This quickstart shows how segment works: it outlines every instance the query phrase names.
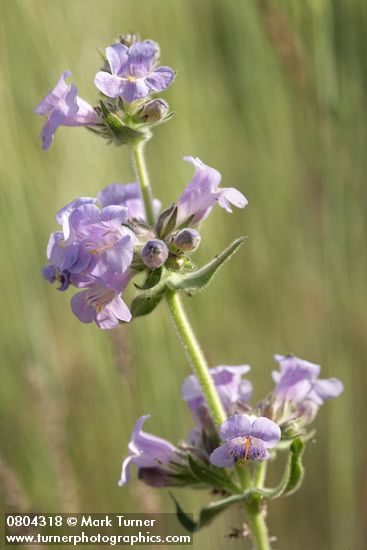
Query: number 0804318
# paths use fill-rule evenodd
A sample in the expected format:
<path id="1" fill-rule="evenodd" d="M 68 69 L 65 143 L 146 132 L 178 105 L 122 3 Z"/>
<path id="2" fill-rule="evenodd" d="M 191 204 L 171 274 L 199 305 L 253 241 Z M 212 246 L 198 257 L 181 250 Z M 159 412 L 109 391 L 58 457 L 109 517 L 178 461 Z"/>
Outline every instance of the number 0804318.
<path id="1" fill-rule="evenodd" d="M 36 515 L 32 515 L 24 514 L 20 515 L 6 514 L 6 525 L 9 527 L 17 527 L 40 526 L 40 527 L 47 526 L 54 526 L 58 527 L 62 526 L 63 522 L 62 516 L 58 515 L 54 516 Z"/>

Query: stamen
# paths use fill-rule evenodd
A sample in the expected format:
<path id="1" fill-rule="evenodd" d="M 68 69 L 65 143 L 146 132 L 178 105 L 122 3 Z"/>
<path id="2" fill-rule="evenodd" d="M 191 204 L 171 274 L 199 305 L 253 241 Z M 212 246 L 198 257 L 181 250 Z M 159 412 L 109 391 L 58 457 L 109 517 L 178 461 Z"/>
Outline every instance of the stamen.
<path id="1" fill-rule="evenodd" d="M 251 445 L 251 439 L 248 435 L 245 439 L 245 451 L 244 460 L 246 461 L 248 457 Z"/>

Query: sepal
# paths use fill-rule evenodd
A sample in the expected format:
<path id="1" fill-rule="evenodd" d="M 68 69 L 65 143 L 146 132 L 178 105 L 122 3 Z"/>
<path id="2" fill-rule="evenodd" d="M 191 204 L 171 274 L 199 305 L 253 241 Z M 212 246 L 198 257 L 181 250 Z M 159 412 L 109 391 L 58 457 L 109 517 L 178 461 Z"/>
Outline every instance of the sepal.
<path id="1" fill-rule="evenodd" d="M 212 487 L 217 490 L 224 491 L 228 491 L 236 493 L 241 490 L 235 484 L 224 469 L 206 465 L 204 462 L 196 460 L 191 454 L 188 454 L 188 461 L 191 471 L 198 480 Z"/>
<path id="2" fill-rule="evenodd" d="M 150 132 L 138 130 L 134 129 L 127 125 L 114 113 L 110 111 L 102 100 L 100 102 L 101 115 L 105 124 L 104 132 L 105 136 L 110 138 L 115 144 L 124 144 L 133 145 L 150 138 Z"/>

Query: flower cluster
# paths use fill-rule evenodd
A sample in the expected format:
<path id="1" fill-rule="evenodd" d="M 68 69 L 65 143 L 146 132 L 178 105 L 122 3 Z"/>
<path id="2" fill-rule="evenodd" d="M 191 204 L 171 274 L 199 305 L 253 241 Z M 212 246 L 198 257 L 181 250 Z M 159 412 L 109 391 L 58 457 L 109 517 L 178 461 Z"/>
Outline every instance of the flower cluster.
<path id="1" fill-rule="evenodd" d="M 96 75 L 94 81 L 97 88 L 103 94 L 103 98 L 108 98 L 108 107 L 104 105 L 93 107 L 78 96 L 78 91 L 74 84 L 65 82 L 71 75 L 70 70 L 64 71 L 56 85 L 43 99 L 36 109 L 36 114 L 47 117 L 41 132 L 42 147 L 47 150 L 52 143 L 55 132 L 59 126 L 85 126 L 106 137 L 124 142 L 130 138 L 147 138 L 147 134 L 132 133 L 128 131 L 162 122 L 170 116 L 166 102 L 160 99 L 151 99 L 152 95 L 163 91 L 174 81 L 175 73 L 171 68 L 164 66 L 157 66 L 160 54 L 159 45 L 151 40 L 140 41 L 135 35 L 131 44 L 117 43 L 106 49 L 106 65 Z M 116 135 L 117 125 L 120 131 Z M 113 114 L 113 120 L 108 116 Z"/>
<path id="2" fill-rule="evenodd" d="M 60 230 L 52 233 L 47 248 L 47 256 L 50 263 L 44 269 L 43 274 L 49 282 L 59 281 L 59 290 L 65 291 L 70 285 L 84 289 L 71 299 L 72 312 L 84 323 L 95 321 L 101 329 L 115 328 L 120 321 L 129 322 L 132 314 L 120 296 L 133 276 L 145 270 L 152 271 L 166 265 L 167 269 L 177 270 L 188 262 L 190 254 L 198 248 L 201 238 L 197 230 L 198 225 L 210 212 L 216 203 L 231 212 L 230 203 L 243 208 L 247 202 L 241 193 L 233 188 L 219 188 L 221 177 L 219 172 L 196 159 L 188 158 L 196 168 L 195 175 L 175 204 L 160 215 L 154 228 L 147 226 L 144 207 L 138 183 L 121 184 L 114 183 L 107 186 L 95 198 L 81 197 L 68 204 L 57 213 L 56 220 L 60 226 Z M 154 200 L 154 209 L 157 218 L 160 210 L 160 201 Z"/>
<path id="3" fill-rule="evenodd" d="M 148 417 L 144 416 L 139 419 L 134 429 L 129 446 L 130 454 L 123 462 L 120 486 L 124 485 L 130 478 L 128 470 L 131 463 L 138 467 L 138 478 L 153 486 L 178 485 L 183 478 L 187 480 L 191 465 L 187 455 L 192 455 L 210 468 L 230 468 L 237 464 L 245 468 L 249 461 L 267 460 L 270 456 L 271 448 L 275 450 L 281 439 L 288 440 L 287 425 L 296 419 L 301 419 L 304 427 L 313 420 L 318 409 L 325 400 L 339 396 L 343 390 L 342 382 L 337 379 L 317 380 L 320 367 L 293 356 L 276 356 L 276 360 L 280 362 L 280 372 L 273 373 L 276 386 L 268 399 L 274 406 L 265 408 L 263 401 L 253 407 L 249 404 L 252 394 L 252 384 L 242 376 L 250 370 L 248 365 L 232 366 L 219 366 L 210 370 L 218 394 L 229 418 L 219 427 L 219 438 L 197 378 L 194 374 L 187 377 L 182 386 L 182 398 L 187 402 L 195 424 L 186 441 L 177 447 L 165 440 L 141 431 L 142 424 Z M 313 406 L 313 414 L 309 415 L 310 402 Z M 283 413 L 279 417 L 279 409 Z"/>

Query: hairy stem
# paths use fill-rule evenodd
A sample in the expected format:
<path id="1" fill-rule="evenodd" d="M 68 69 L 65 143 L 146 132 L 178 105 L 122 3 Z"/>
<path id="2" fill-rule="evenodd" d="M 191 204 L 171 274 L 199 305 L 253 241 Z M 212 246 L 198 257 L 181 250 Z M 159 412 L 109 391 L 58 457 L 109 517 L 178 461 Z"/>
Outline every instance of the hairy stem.
<path id="1" fill-rule="evenodd" d="M 251 533 L 252 540 L 255 545 L 256 550 L 271 550 L 269 539 L 268 531 L 265 520 L 264 516 L 264 512 L 260 509 L 260 503 L 258 499 L 254 499 L 253 501 L 245 505 L 245 510 L 247 522 L 249 528 Z"/>
<path id="2" fill-rule="evenodd" d="M 199 381 L 203 393 L 216 426 L 218 427 L 227 417 L 211 376 L 207 362 L 184 309 L 180 296 L 176 291 L 168 290 L 166 296 L 172 319 L 195 374 Z M 155 223 L 153 207 L 153 198 L 144 156 L 144 141 L 132 147 L 132 151 L 135 168 L 145 208 L 147 221 L 152 227 Z M 247 521 L 256 550 L 271 550 L 266 523 L 257 498 L 245 505 L 245 510 Z M 238 466 L 237 472 L 243 491 L 251 487 L 253 483 L 249 470 Z M 264 483 L 266 468 L 266 464 L 258 463 L 254 481 L 256 487 L 261 487 Z"/>
<path id="3" fill-rule="evenodd" d="M 265 482 L 267 467 L 267 462 L 268 461 L 264 460 L 262 461 L 258 461 L 256 465 L 254 477 L 254 483 L 255 487 L 259 489 L 263 488 Z"/>
<path id="4" fill-rule="evenodd" d="M 137 178 L 139 182 L 142 197 L 146 214 L 146 219 L 149 225 L 153 227 L 155 220 L 153 205 L 153 197 L 150 184 L 149 177 L 146 165 L 144 153 L 145 142 L 142 141 L 132 146 L 132 152 L 133 162 Z"/>
<path id="5" fill-rule="evenodd" d="M 213 419 L 218 427 L 226 418 L 226 414 L 217 392 L 204 355 L 191 326 L 184 309 L 180 297 L 177 292 L 170 290 L 167 293 L 167 300 L 171 313 L 172 319 L 189 359 L 193 369 L 199 381 Z"/>

